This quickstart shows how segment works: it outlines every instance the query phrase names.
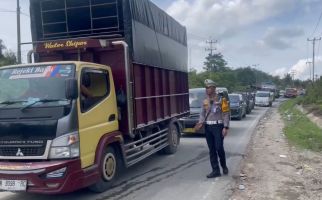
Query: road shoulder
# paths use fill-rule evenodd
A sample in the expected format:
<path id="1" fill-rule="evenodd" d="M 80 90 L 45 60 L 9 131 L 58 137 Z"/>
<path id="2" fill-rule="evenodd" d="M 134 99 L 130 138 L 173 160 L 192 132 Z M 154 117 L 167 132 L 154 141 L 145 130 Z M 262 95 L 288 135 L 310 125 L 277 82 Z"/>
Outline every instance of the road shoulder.
<path id="1" fill-rule="evenodd" d="M 322 199 L 322 154 L 297 149 L 289 144 L 283 133 L 284 122 L 278 112 L 277 108 L 272 108 L 260 122 L 257 127 L 247 151 L 247 156 L 242 162 L 240 175 L 237 177 L 238 181 L 232 196 L 230 200 L 254 199 Z"/>

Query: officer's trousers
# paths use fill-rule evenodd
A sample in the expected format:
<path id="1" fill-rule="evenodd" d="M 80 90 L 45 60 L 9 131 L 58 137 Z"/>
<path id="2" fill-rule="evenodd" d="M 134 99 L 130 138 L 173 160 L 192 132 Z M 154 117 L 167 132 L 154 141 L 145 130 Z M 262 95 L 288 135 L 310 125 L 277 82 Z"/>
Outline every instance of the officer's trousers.
<path id="1" fill-rule="evenodd" d="M 210 161 L 212 168 L 213 172 L 220 173 L 220 170 L 218 161 L 218 157 L 219 157 L 221 166 L 226 169 L 226 159 L 224 147 L 224 138 L 222 134 L 223 128 L 224 128 L 223 124 L 218 124 L 216 125 L 205 125 L 205 133 L 210 155 Z"/>

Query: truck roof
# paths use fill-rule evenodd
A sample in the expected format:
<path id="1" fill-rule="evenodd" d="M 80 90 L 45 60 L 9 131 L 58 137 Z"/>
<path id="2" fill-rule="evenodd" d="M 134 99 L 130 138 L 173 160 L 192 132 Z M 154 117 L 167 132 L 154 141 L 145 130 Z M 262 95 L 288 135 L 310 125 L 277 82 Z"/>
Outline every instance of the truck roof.
<path id="1" fill-rule="evenodd" d="M 136 63 L 172 70 L 187 72 L 188 68 L 187 59 L 188 55 L 187 46 L 187 35 L 186 28 L 149 0 L 101 0 L 97 1 L 79 0 L 68 1 L 66 0 L 30 0 L 30 14 L 33 44 L 36 46 L 45 42 L 74 39 L 89 39 L 124 40 L 129 46 L 131 60 Z M 55 49 L 51 49 L 48 51 L 55 51 Z"/>

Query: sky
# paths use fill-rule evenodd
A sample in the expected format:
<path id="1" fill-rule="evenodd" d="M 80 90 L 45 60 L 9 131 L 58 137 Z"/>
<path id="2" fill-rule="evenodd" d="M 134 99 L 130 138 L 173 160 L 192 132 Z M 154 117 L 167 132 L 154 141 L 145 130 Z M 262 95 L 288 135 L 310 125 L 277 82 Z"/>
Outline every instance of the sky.
<path id="1" fill-rule="evenodd" d="M 278 75 L 282 77 L 287 73 L 295 70 L 296 74 L 295 77 L 304 80 L 310 78 L 310 73 L 309 66 L 305 63 L 312 60 L 312 42 L 308 42 L 307 39 L 322 36 L 322 20 L 318 23 L 320 17 L 322 13 L 322 5 L 321 0 L 151 0 L 157 5 L 163 9 L 187 28 L 188 36 L 189 62 L 189 67 L 201 71 L 206 57 L 208 53 L 205 49 L 210 46 L 205 42 L 208 40 L 217 40 L 215 52 L 221 52 L 227 61 L 229 66 L 233 68 L 250 66 L 274 75 Z M 16 51 L 16 17 L 15 13 L 16 5 L 16 1 L 12 0 L 0 0 L 0 37 L 4 42 L 8 49 Z M 22 25 L 22 42 L 31 42 L 29 7 L 29 0 L 20 0 L 23 13 L 21 17 Z M 316 44 L 315 72 L 320 76 L 322 75 L 322 47 L 320 48 L 321 41 L 317 41 Z M 22 55 L 25 62 L 27 52 L 31 49 L 31 45 L 24 45 L 22 49 Z"/>

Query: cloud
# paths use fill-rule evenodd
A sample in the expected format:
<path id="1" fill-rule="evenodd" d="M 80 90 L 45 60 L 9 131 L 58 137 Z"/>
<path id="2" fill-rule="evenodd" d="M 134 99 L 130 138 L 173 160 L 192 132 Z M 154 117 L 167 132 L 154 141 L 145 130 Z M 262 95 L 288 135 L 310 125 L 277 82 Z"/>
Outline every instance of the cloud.
<path id="1" fill-rule="evenodd" d="M 226 38 L 238 34 L 240 28 L 246 27 L 255 23 L 257 23 L 282 13 L 293 8 L 294 4 L 294 0 L 220 0 L 222 1 L 214 0 L 194 0 L 190 1 L 186 0 L 175 0 L 167 10 L 167 12 L 186 26 L 188 27 L 188 31 L 198 34 L 201 33 L 205 33 L 216 36 L 219 39 Z"/>
<path id="2" fill-rule="evenodd" d="M 272 74 L 272 75 L 281 77 L 285 77 L 283 76 L 288 73 L 288 69 L 285 67 L 281 67 L 283 68 L 279 68 L 275 70 Z"/>
<path id="3" fill-rule="evenodd" d="M 307 79 L 312 73 L 312 68 L 310 64 L 310 66 L 306 64 L 307 60 L 308 59 L 302 59 L 300 60 L 290 68 L 288 72 L 291 73 L 293 70 L 295 73 L 295 78 L 305 80 L 303 79 Z M 318 66 L 321 66 L 322 64 L 322 56 L 319 56 L 315 58 L 315 74 L 317 74 L 320 76 L 322 72 L 321 68 Z M 310 71 L 311 69 L 311 73 Z"/>
<path id="4" fill-rule="evenodd" d="M 205 52 L 205 41 L 211 37 L 218 40 L 217 49 L 224 54 L 230 66 L 240 66 L 249 64 L 250 60 L 257 63 L 261 61 L 253 61 L 263 57 L 265 62 L 270 52 L 265 48 L 257 44 L 257 38 L 263 35 L 262 31 L 259 27 L 264 23 L 273 23 L 276 17 L 293 11 L 296 6 L 293 0 L 205 0 L 173 0 L 172 4 L 166 9 L 168 13 L 181 23 L 187 27 L 189 45 L 193 50 L 191 61 L 191 65 L 201 70 L 207 52 Z M 245 46 L 250 47 L 245 50 Z M 252 55 L 257 55 L 254 59 Z"/>
<path id="5" fill-rule="evenodd" d="M 304 30 L 298 27 L 293 27 L 291 28 L 269 28 L 266 32 L 263 39 L 258 42 L 259 45 L 264 47 L 268 47 L 273 49 L 282 50 L 286 49 L 291 48 L 293 47 L 292 42 L 293 39 L 300 36 L 304 35 Z"/>

